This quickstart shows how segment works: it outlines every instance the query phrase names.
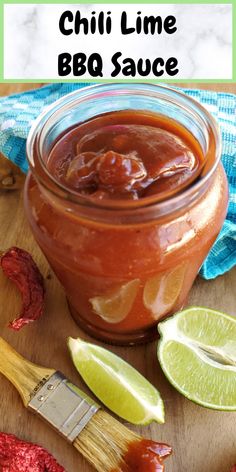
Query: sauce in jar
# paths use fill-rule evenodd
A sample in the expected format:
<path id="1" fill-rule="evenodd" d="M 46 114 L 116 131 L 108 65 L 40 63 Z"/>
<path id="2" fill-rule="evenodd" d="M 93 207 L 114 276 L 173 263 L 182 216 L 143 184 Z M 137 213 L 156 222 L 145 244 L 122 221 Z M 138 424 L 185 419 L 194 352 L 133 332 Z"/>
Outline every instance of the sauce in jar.
<path id="1" fill-rule="evenodd" d="M 171 120 L 166 120 L 155 114 L 136 112 L 130 110 L 110 113 L 99 116 L 85 123 L 79 125 L 62 136 L 53 148 L 49 157 L 48 166 L 51 174 L 63 184 L 85 196 L 89 196 L 94 199 L 138 199 L 157 194 L 161 196 L 163 192 L 170 191 L 177 193 L 196 178 L 202 166 L 204 159 L 199 146 L 188 131 Z"/>
<path id="2" fill-rule="evenodd" d="M 157 336 L 156 326 L 159 320 L 181 309 L 186 302 L 189 291 L 206 256 L 221 229 L 226 214 L 228 197 L 226 176 L 219 160 L 220 154 L 219 135 L 212 117 L 195 102 L 166 87 L 142 84 L 106 84 L 81 90 L 64 99 L 37 122 L 28 141 L 28 154 L 32 171 L 28 176 L 25 189 L 25 207 L 34 236 L 65 290 L 71 313 L 82 329 L 103 340 L 120 344 L 131 344 L 145 341 Z M 128 103 L 140 104 L 140 109 L 133 109 Z M 154 112 L 156 107 L 161 109 L 160 113 Z"/>

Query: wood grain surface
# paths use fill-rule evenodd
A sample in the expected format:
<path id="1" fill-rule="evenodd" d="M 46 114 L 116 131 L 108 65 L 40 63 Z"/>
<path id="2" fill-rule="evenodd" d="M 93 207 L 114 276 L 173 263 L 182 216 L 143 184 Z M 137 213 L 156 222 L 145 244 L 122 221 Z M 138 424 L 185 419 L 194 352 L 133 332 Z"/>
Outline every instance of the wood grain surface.
<path id="1" fill-rule="evenodd" d="M 165 401 L 166 411 L 166 423 L 162 426 L 154 424 L 148 427 L 132 428 L 147 437 L 167 442 L 173 446 L 174 454 L 166 463 L 166 472 L 230 472 L 230 468 L 236 461 L 236 414 L 207 410 L 188 401 L 173 389 L 162 374 L 156 358 L 156 342 L 144 346 L 128 348 L 110 347 L 110 349 L 128 361 L 150 380 L 160 391 Z M 73 367 L 66 346 L 66 337 L 71 336 L 81 336 L 88 339 L 79 329 L 70 316 L 63 291 L 33 239 L 24 214 L 23 203 L 23 189 L 13 191 L 0 191 L 0 248 L 5 249 L 13 245 L 23 247 L 33 255 L 46 279 L 47 297 L 45 314 L 41 320 L 17 333 L 10 330 L 7 326 L 8 321 L 14 318 L 20 308 L 20 297 L 14 286 L 0 273 L 0 289 L 1 293 L 0 314 L 0 327 L 2 337 L 8 341 L 23 355 L 33 361 L 45 366 L 59 369 L 86 391 L 88 391 Z M 49 449 L 68 472 L 88 472 L 92 470 L 71 446 L 67 444 L 36 417 L 25 410 L 17 393 L 5 378 L 0 376 L 1 405 L 0 410 L 0 430 L 15 434 L 24 439 L 36 442 Z M 190 295 L 189 304 L 196 304 L 218 309 L 236 316 L 236 268 L 213 281 L 207 282 L 199 278 L 195 283 Z M 40 84 L 0 84 L 0 95 L 13 93 L 42 85 Z M 197 87 L 236 93 L 236 84 L 197 84 Z M 182 84 L 191 87 L 195 84 Z"/>

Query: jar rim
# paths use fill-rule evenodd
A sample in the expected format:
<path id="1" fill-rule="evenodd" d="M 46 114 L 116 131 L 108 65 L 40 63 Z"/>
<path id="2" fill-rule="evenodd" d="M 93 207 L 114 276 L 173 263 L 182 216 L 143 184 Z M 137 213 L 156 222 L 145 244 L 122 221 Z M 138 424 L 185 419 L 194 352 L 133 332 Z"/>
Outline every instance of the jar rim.
<path id="1" fill-rule="evenodd" d="M 126 211 L 127 213 L 142 211 L 146 208 L 155 208 L 158 215 L 165 215 L 174 210 L 179 209 L 187 203 L 194 201 L 206 188 L 219 163 L 221 156 L 221 138 L 218 124 L 212 115 L 199 103 L 191 97 L 186 95 L 183 91 L 163 84 L 136 83 L 115 83 L 89 85 L 71 92 L 65 95 L 46 108 L 38 117 L 34 122 L 31 128 L 27 139 L 26 148 L 27 157 L 32 173 L 43 187 L 52 192 L 55 196 L 71 202 L 81 207 L 90 207 L 102 211 L 115 212 Z M 95 99 L 105 93 L 109 95 L 115 90 L 121 94 L 128 94 L 134 91 L 140 94 L 173 101 L 180 107 L 185 109 L 197 119 L 199 115 L 204 122 L 209 135 L 214 139 L 215 145 L 215 157 L 214 161 L 208 170 L 200 179 L 195 180 L 181 191 L 172 195 L 167 191 L 161 195 L 155 195 L 135 200 L 97 200 L 81 195 L 76 191 L 65 186 L 51 175 L 48 170 L 40 155 L 40 145 L 43 138 L 43 133 L 49 121 L 64 109 L 64 111 L 69 111 L 76 103 L 77 105 L 94 96 Z M 35 152 L 37 152 L 39 159 L 35 162 Z"/>

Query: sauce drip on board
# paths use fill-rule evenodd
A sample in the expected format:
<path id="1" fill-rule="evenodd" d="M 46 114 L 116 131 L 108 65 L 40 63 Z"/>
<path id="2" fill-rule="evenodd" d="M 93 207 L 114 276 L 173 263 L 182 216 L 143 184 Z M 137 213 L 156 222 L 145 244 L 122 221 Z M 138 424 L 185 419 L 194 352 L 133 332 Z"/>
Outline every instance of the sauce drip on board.
<path id="1" fill-rule="evenodd" d="M 129 110 L 131 111 L 113 112 L 101 115 L 77 126 L 64 134 L 54 146 L 48 160 L 48 167 L 51 174 L 65 186 L 76 191 L 81 194 L 97 199 L 138 199 L 152 195 L 159 194 L 173 189 L 177 192 L 182 188 L 188 185 L 198 176 L 202 166 L 203 160 L 202 154 L 193 137 L 182 127 L 171 120 L 167 122 L 159 115 Z"/>
<path id="2" fill-rule="evenodd" d="M 164 472 L 164 467 L 163 460 L 170 455 L 172 451 L 170 446 L 166 444 L 162 444 L 155 442 L 151 440 L 142 439 L 140 442 L 140 440 L 130 443 L 127 452 L 123 458 L 123 463 L 119 465 L 119 469 L 112 470 L 112 472 Z"/>

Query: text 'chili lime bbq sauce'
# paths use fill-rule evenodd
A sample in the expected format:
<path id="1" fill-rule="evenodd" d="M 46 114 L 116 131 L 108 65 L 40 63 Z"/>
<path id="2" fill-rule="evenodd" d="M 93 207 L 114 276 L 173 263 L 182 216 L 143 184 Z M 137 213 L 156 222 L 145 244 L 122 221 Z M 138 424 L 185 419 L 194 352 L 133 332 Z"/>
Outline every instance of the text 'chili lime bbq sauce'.
<path id="1" fill-rule="evenodd" d="M 79 196 L 85 204 L 84 208 L 56 199 L 40 190 L 31 176 L 28 181 L 26 208 L 34 235 L 65 290 L 73 316 L 80 326 L 95 336 L 117 343 L 130 343 L 150 339 L 156 332 L 156 323 L 162 318 L 178 310 L 184 305 L 189 291 L 202 263 L 221 228 L 225 216 L 227 204 L 227 182 L 221 164 L 210 183 L 207 190 L 179 210 L 173 201 L 200 178 L 205 158 L 200 144 L 188 130 L 176 121 L 149 111 L 126 110 L 106 113 L 79 124 L 64 132 L 53 144 L 46 163 L 49 174 L 72 194 Z M 171 202 L 171 211 L 161 216 L 155 211 L 159 203 Z M 145 211 L 152 211 L 152 217 L 145 217 Z M 133 220 L 127 215 L 126 210 L 132 213 Z"/>

